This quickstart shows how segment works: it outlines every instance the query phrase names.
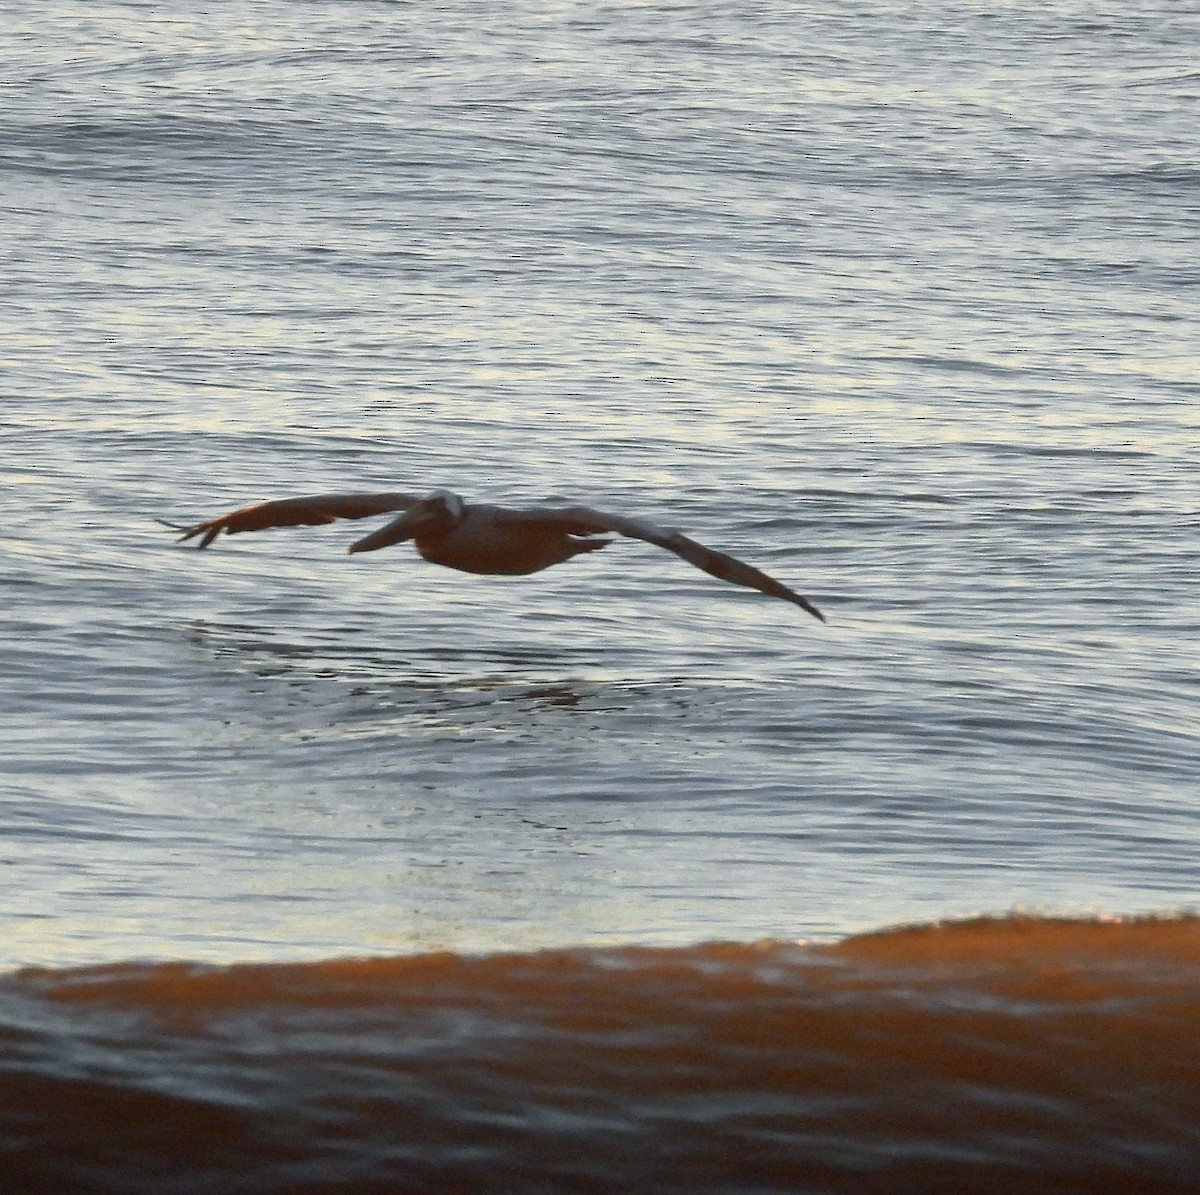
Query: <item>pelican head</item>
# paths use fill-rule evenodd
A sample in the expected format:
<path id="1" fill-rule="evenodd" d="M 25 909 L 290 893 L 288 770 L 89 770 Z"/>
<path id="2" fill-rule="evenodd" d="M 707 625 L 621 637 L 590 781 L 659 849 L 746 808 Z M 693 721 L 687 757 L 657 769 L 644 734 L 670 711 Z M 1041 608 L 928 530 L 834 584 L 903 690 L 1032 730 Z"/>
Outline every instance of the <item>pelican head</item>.
<path id="1" fill-rule="evenodd" d="M 426 540 L 446 535 L 461 525 L 466 515 L 466 507 L 462 497 L 447 490 L 438 490 L 414 503 L 398 517 L 376 532 L 352 544 L 348 550 L 351 554 L 376 550 L 407 540 Z"/>
<path id="2" fill-rule="evenodd" d="M 455 525 L 460 524 L 465 514 L 465 502 L 459 495 L 444 489 L 439 489 L 434 491 L 416 506 L 432 513 L 444 513 L 454 520 Z"/>

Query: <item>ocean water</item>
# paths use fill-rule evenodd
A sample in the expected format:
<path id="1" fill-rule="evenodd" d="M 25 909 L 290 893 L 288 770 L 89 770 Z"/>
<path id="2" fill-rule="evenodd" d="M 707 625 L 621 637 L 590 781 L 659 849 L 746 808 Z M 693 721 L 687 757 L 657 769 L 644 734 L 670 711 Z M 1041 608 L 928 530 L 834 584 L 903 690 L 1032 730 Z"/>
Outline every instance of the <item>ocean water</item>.
<path id="1" fill-rule="evenodd" d="M 590 1002 L 620 989 L 624 951 L 668 969 L 733 969 L 750 986 L 763 966 L 809 971 L 871 930 L 984 916 L 1012 926 L 1129 922 L 1178 957 L 1153 999 L 1200 988 L 1195 953 L 1200 885 L 1200 350 L 1199 8 L 1190 4 L 753 5 L 385 3 L 0 5 L 0 262 L 0 742 L 3 1042 L 24 1041 L 22 1003 L 88 983 L 126 1020 L 149 1014 L 108 969 L 154 984 L 257 966 L 289 990 L 359 957 L 378 960 L 364 984 L 420 985 L 445 951 L 478 968 L 587 966 Z M 710 577 L 631 539 L 532 578 L 482 578 L 435 569 L 406 547 L 347 558 L 361 525 L 265 531 L 191 551 L 154 520 L 194 521 L 264 497 L 444 487 L 485 502 L 584 504 L 654 520 L 754 563 L 815 600 L 829 622 Z M 146 1095 L 146 1043 L 104 1038 L 121 1063 L 97 1079 L 83 1012 L 35 1018 L 50 1054 L 0 1053 L 11 1091 L 53 1075 Z M 1140 1145 L 1112 1161 L 1106 1113 L 1080 1116 L 1079 1172 L 1174 1183 L 1200 1151 L 1186 1119 L 1156 1120 Z M 255 1178 L 196 1190 L 318 1189 L 326 1181 L 438 1183 L 365 1134 L 342 1170 L 279 1178 L 264 1151 Z M 1132 966 L 1150 946 L 1121 940 L 1079 967 Z M 802 1161 L 811 1140 L 783 1114 L 775 1145 Z M 1022 1165 L 1032 1169 L 1066 1130 L 1044 1122 Z M 854 1176 L 892 1181 L 882 1146 Z M 138 1189 L 132 1164 L 104 1171 L 114 1190 Z M 686 1153 L 695 1126 L 660 1143 L 664 1159 Z M 695 1114 L 736 1119 L 746 1092 Z M 184 1007 L 204 999 L 201 979 L 170 988 Z M 913 992 L 942 973 L 922 954 Z M 1004 936 L 988 942 L 992 966 L 1009 966 Z M 768 1122 L 777 1089 L 751 1099 Z M 930 1034 L 956 1031 L 935 1008 Z"/>
<path id="2" fill-rule="evenodd" d="M 1008 919 L 861 936 L 816 949 L 776 943 L 549 951 L 514 955 L 425 954 L 372 959 L 204 968 L 177 963 L 21 974 L 0 981 L 7 1064 L 0 1100 L 8 1188 L 24 1193 L 393 1192 L 899 1192 L 1193 1192 L 1200 1147 L 1200 940 L 1195 921 L 1101 923 Z"/>

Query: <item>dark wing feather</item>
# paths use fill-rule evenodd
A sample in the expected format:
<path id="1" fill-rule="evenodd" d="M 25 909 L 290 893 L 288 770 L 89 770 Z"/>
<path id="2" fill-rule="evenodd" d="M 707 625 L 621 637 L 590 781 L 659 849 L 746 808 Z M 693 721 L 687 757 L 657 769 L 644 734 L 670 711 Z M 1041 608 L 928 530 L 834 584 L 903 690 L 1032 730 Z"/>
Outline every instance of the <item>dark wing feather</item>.
<path id="1" fill-rule="evenodd" d="M 220 533 L 232 534 L 278 527 L 327 524 L 340 519 L 359 519 L 408 508 L 420 500 L 413 495 L 397 493 L 308 496 L 269 501 L 245 507 L 204 522 L 174 529 L 182 531 L 181 542 L 201 535 L 197 548 L 206 548 Z"/>
<path id="2" fill-rule="evenodd" d="M 510 512 L 511 517 L 535 525 L 558 529 L 574 535 L 589 535 L 609 532 L 645 541 L 670 551 L 701 570 L 721 580 L 750 588 L 797 605 L 824 622 L 824 616 L 809 600 L 758 569 L 724 553 L 705 547 L 676 530 L 663 528 L 639 519 L 631 519 L 583 507 L 535 509 Z"/>

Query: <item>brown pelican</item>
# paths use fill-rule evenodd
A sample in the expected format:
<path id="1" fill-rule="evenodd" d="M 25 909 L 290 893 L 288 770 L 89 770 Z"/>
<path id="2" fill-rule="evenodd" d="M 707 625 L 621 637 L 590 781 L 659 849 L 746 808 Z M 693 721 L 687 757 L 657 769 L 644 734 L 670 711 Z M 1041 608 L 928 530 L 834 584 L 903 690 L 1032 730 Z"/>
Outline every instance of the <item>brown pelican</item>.
<path id="1" fill-rule="evenodd" d="M 257 503 L 188 527 L 167 524 L 182 532 L 181 541 L 200 536 L 197 548 L 206 548 L 220 533 L 233 534 L 275 527 L 328 524 L 339 519 L 360 519 L 397 511 L 404 513 L 349 546 L 349 553 L 373 551 L 411 539 L 418 553 L 428 561 L 468 573 L 499 575 L 528 575 L 565 561 L 578 554 L 602 549 L 615 541 L 595 537 L 610 533 L 645 541 L 672 552 L 712 576 L 794 603 L 824 622 L 824 615 L 807 599 L 761 571 L 726 554 L 709 549 L 674 530 L 580 506 L 513 509 L 487 504 L 467 504 L 456 494 L 440 490 L 424 498 L 404 493 L 346 494 L 298 497 Z"/>

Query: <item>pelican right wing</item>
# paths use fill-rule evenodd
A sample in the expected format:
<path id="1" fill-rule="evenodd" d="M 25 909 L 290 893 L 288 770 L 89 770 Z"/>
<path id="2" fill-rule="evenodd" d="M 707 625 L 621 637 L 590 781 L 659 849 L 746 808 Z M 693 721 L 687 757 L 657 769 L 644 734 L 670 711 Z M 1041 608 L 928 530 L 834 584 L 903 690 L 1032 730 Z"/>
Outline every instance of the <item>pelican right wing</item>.
<path id="1" fill-rule="evenodd" d="M 278 527 L 327 524 L 340 519 L 360 519 L 409 508 L 419 500 L 416 496 L 400 493 L 380 493 L 307 496 L 269 501 L 245 507 L 194 525 L 173 528 L 182 532 L 181 542 L 201 535 L 197 548 L 206 548 L 220 533 L 232 534 Z"/>
<path id="2" fill-rule="evenodd" d="M 821 621 L 826 621 L 821 611 L 806 598 L 760 570 L 734 557 L 707 547 L 685 536 L 677 530 L 664 528 L 644 521 L 610 514 L 585 507 L 558 508 L 512 512 L 521 520 L 548 526 L 555 526 L 573 535 L 588 535 L 610 532 L 651 543 L 672 552 L 694 566 L 719 579 L 750 588 L 797 605 Z"/>

